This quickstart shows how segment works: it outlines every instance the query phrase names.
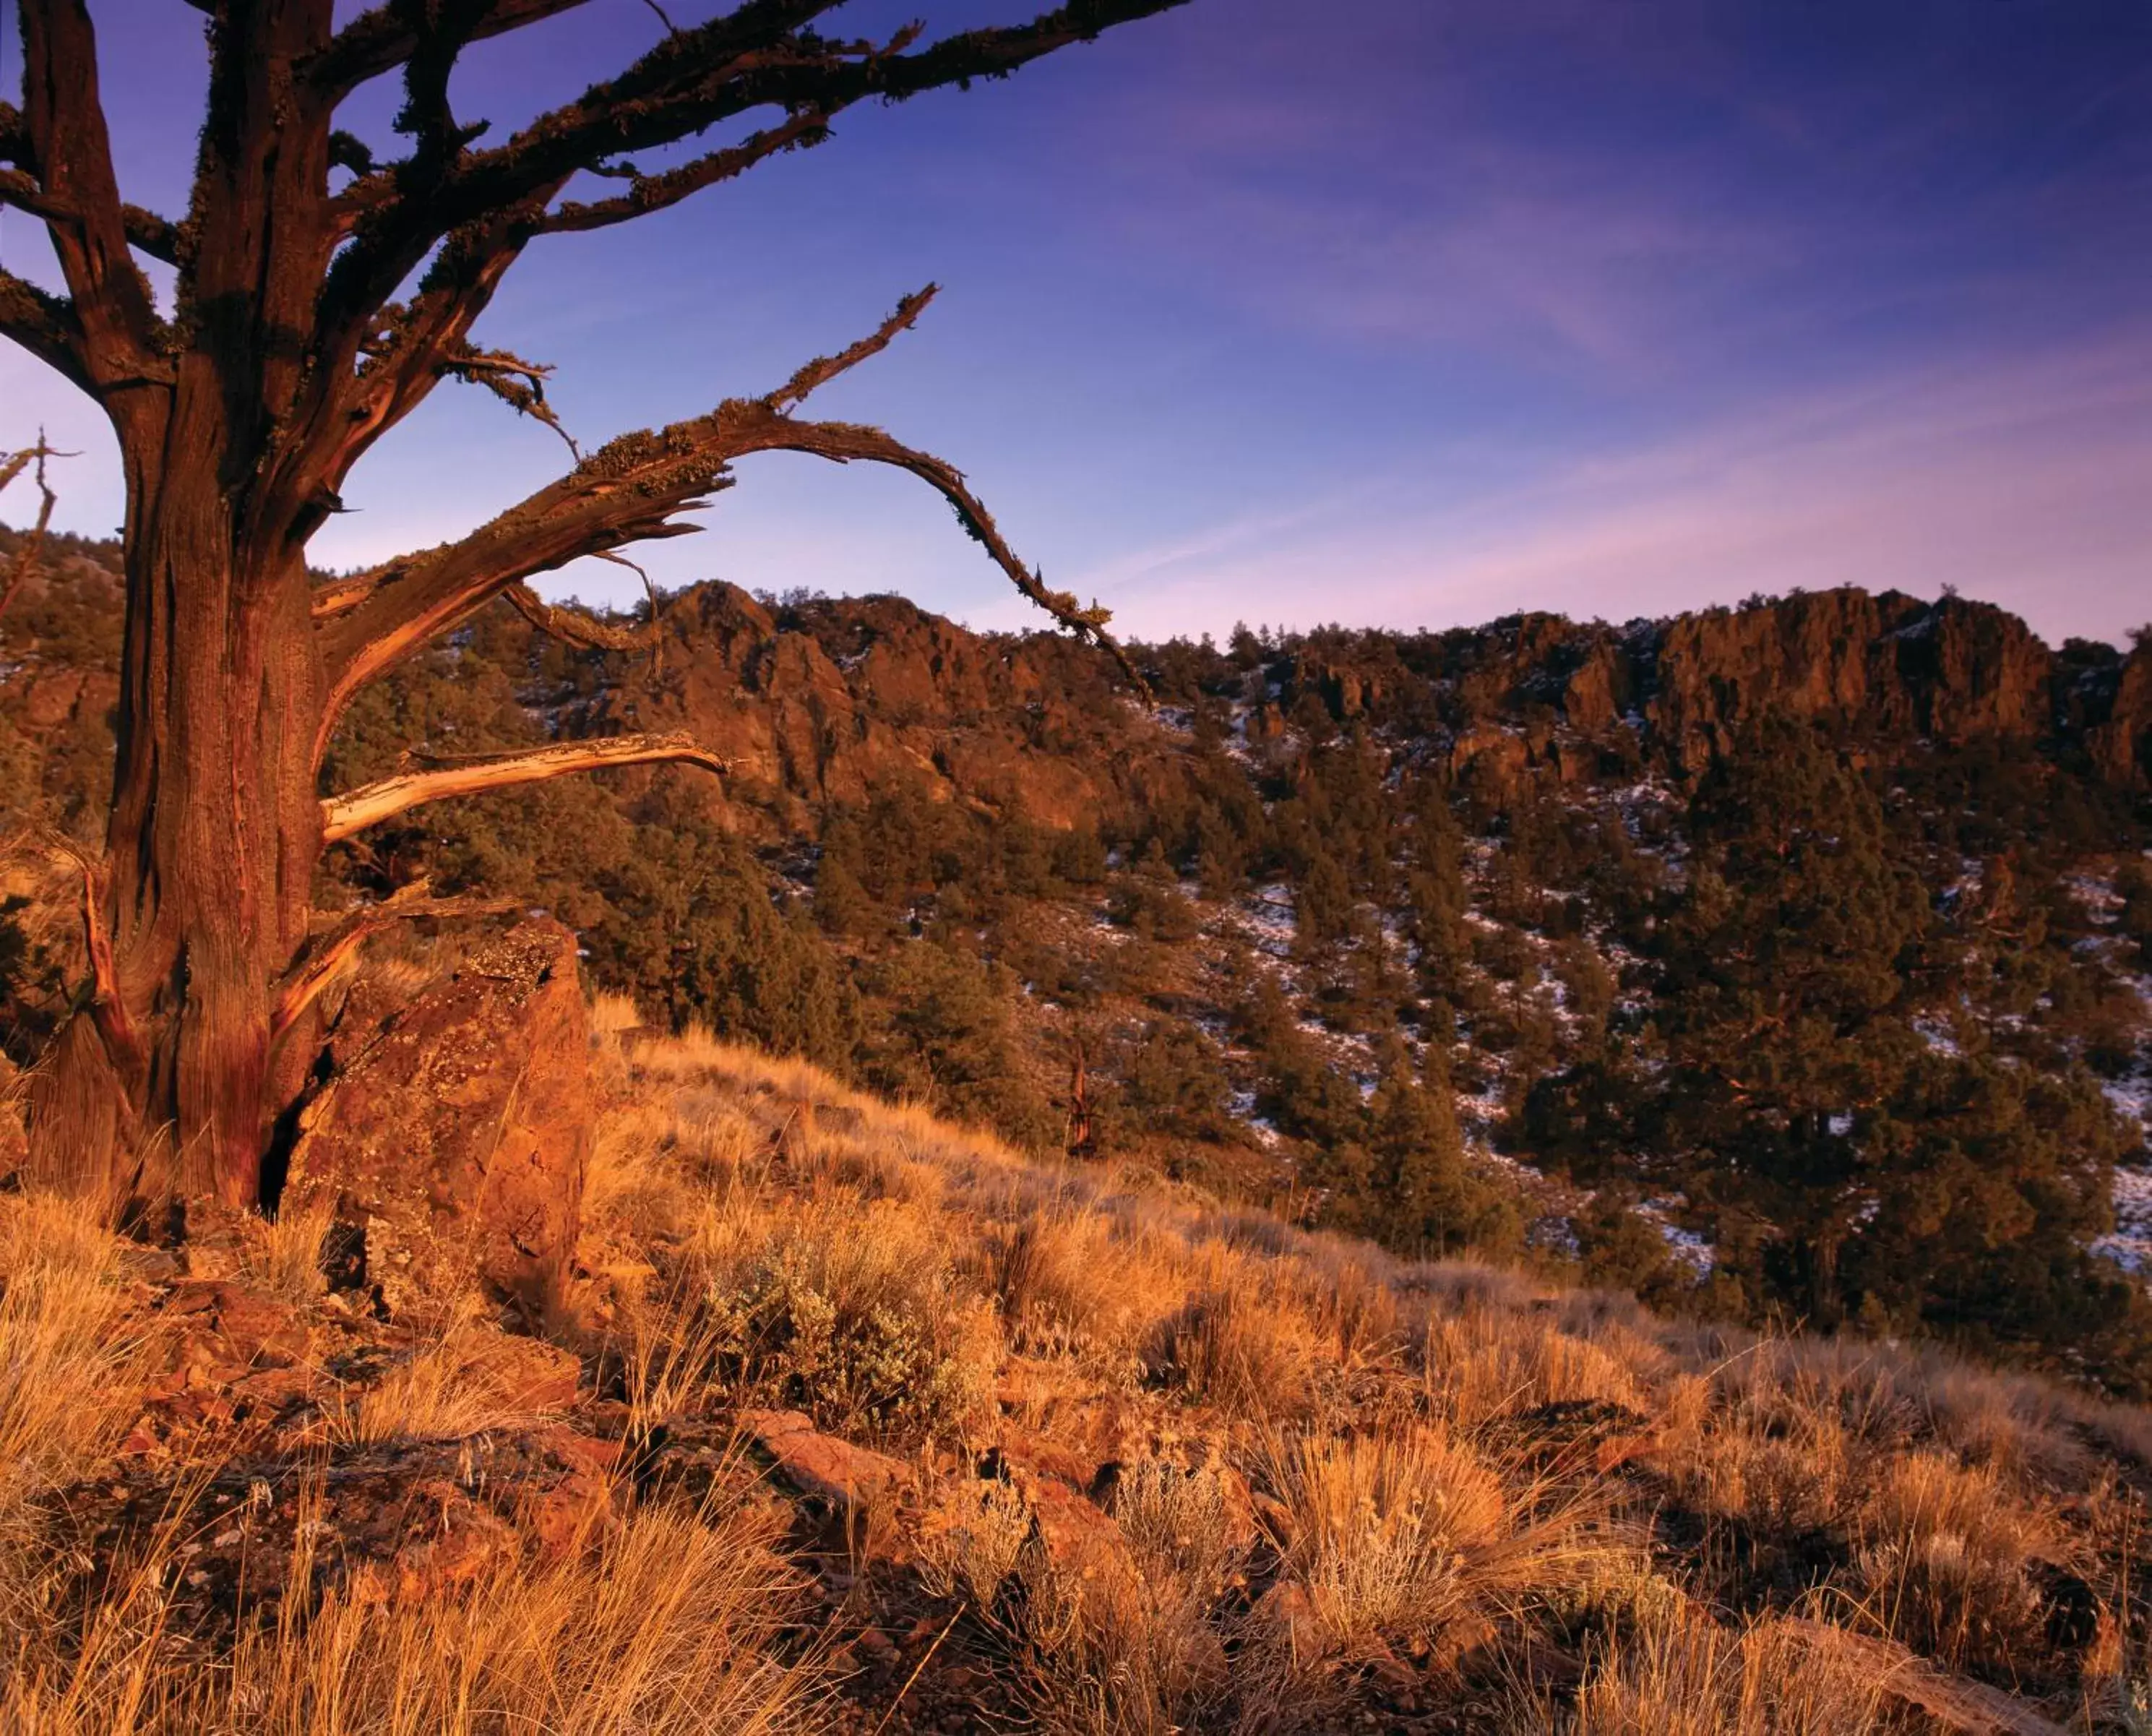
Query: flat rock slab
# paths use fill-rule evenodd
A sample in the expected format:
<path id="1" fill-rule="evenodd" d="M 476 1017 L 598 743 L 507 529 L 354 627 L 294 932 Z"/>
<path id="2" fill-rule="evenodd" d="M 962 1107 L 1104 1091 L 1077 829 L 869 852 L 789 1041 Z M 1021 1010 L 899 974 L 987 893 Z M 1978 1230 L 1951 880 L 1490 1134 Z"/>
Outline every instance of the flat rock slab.
<path id="1" fill-rule="evenodd" d="M 886 1508 L 910 1479 L 910 1468 L 893 1458 L 819 1432 L 807 1416 L 796 1411 L 751 1410 L 740 1414 L 741 1430 L 769 1459 L 780 1478 L 803 1495 L 822 1503 L 848 1519 Z"/>

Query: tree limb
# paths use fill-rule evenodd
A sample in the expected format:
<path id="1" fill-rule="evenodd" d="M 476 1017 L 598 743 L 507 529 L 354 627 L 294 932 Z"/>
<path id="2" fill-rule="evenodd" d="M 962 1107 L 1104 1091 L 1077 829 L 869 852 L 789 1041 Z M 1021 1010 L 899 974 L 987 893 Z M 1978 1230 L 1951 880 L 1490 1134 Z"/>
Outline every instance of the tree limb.
<path id="1" fill-rule="evenodd" d="M 841 463 L 859 460 L 890 464 L 918 476 L 941 493 L 1020 591 L 1073 633 L 1107 648 L 1140 692 L 1141 676 L 1104 632 L 1108 612 L 1048 588 L 1015 554 L 959 472 L 942 460 L 902 444 L 876 428 L 800 421 L 785 413 L 813 390 L 873 355 L 916 321 L 935 293 L 931 287 L 905 299 L 873 334 L 832 357 L 816 359 L 764 398 L 727 401 L 708 416 L 613 440 L 570 473 L 459 542 L 389 566 L 365 596 L 326 626 L 322 649 L 331 685 L 317 753 L 352 693 L 513 584 L 586 556 L 605 553 L 638 541 L 684 533 L 693 528 L 672 522 L 673 515 L 706 505 L 703 496 L 732 485 L 730 462 L 752 453 L 792 449 Z"/>
<path id="2" fill-rule="evenodd" d="M 458 344 L 442 357 L 437 370 L 487 390 L 518 413 L 541 422 L 557 434 L 578 459 L 581 452 L 545 396 L 545 381 L 554 371 L 551 365 L 530 363 L 505 350 L 487 351 Z"/>
<path id="3" fill-rule="evenodd" d="M 656 175 L 631 175 L 629 192 L 601 201 L 568 203 L 547 211 L 536 226 L 542 234 L 583 232 L 607 227 L 675 206 L 696 192 L 740 175 L 771 156 L 823 142 L 827 137 L 829 115 L 811 106 L 788 117 L 779 125 L 758 130 L 737 144 L 713 151 Z"/>
<path id="4" fill-rule="evenodd" d="M 102 385 L 133 383 L 160 375 L 156 350 L 158 323 L 147 284 L 131 255 L 125 213 L 113 168 L 106 122 L 99 99 L 94 33 L 84 0 L 21 0 L 24 102 L 19 124 L 21 150 L 38 195 L 64 216 L 47 219 L 48 231 L 69 287 L 84 339 L 79 357 L 84 371 Z"/>
<path id="5" fill-rule="evenodd" d="M 0 336 L 7 337 L 89 396 L 101 397 L 101 388 L 88 366 L 84 335 L 70 300 L 50 293 L 8 271 L 0 268 Z"/>
<path id="6" fill-rule="evenodd" d="M 179 226 L 146 208 L 129 203 L 122 203 L 122 227 L 129 244 L 138 251 L 169 265 L 179 264 Z M 49 224 L 78 224 L 81 219 L 71 206 L 46 193 L 33 175 L 18 170 L 0 170 L 0 206 L 13 206 Z"/>
<path id="7" fill-rule="evenodd" d="M 107 909 L 112 890 L 112 862 L 109 855 L 93 855 L 72 839 L 48 826 L 36 824 L 0 842 L 0 860 L 34 852 L 63 865 L 79 881 L 85 953 L 90 977 L 75 996 L 75 1011 L 88 1013 L 115 1072 L 124 1115 L 131 1119 L 138 1106 L 129 1099 L 129 1082 L 140 1083 L 146 1067 L 146 1046 L 120 990 Z"/>
<path id="8" fill-rule="evenodd" d="M 1026 567 L 1004 540 L 984 505 L 971 491 L 960 472 L 943 460 L 899 443 L 879 429 L 854 424 L 797 422 L 787 418 L 775 418 L 784 432 L 743 450 L 793 450 L 841 463 L 860 460 L 885 464 L 906 470 L 934 487 L 950 503 L 967 533 L 984 547 L 1019 591 L 1071 633 L 1107 651 L 1139 693 L 1148 693 L 1148 684 L 1119 645 L 1104 630 L 1111 612 L 1096 603 L 1085 607 L 1071 593 L 1048 589 L 1038 571 Z"/>
<path id="9" fill-rule="evenodd" d="M 398 70 L 420 48 L 422 38 L 413 19 L 424 14 L 408 5 L 391 4 L 375 7 L 351 21 L 302 69 L 317 93 L 332 106 L 367 80 Z M 586 4 L 586 0 L 490 0 L 468 28 L 467 40 L 482 40 Z"/>
<path id="10" fill-rule="evenodd" d="M 181 263 L 181 231 L 179 225 L 155 212 L 129 202 L 122 206 L 123 226 L 129 244 L 137 251 L 166 265 L 179 266 Z"/>
<path id="11" fill-rule="evenodd" d="M 728 764 L 697 744 L 690 735 L 640 733 L 564 743 L 525 752 L 482 756 L 420 772 L 402 774 L 322 801 L 325 841 L 333 843 L 419 805 L 611 767 L 667 762 L 693 764 L 723 775 Z"/>
<path id="12" fill-rule="evenodd" d="M 534 590 L 520 583 L 507 586 L 501 595 L 534 627 L 578 648 L 626 652 L 639 649 L 655 642 L 657 627 L 655 613 L 647 632 L 602 622 L 586 613 L 546 603 Z"/>
<path id="13" fill-rule="evenodd" d="M 332 578 L 315 586 L 311 594 L 310 615 L 316 622 L 328 620 L 358 607 L 381 584 L 387 569 L 374 569 L 343 577 Z"/>
<path id="14" fill-rule="evenodd" d="M 12 455 L 0 464 L 0 491 L 3 491 L 34 459 L 34 480 L 42 499 L 35 523 L 17 552 L 3 586 L 0 585 L 0 617 L 4 616 L 37 564 L 58 499 L 46 480 L 46 462 L 53 454 L 41 433 L 38 445 Z"/>
<path id="15" fill-rule="evenodd" d="M 412 157 L 363 175 L 330 203 L 343 246 L 323 284 L 310 353 L 316 380 L 336 385 L 304 411 L 309 450 L 337 445 L 330 482 L 434 383 L 434 353 L 419 344 L 392 391 L 379 379 L 349 403 L 340 397 L 360 347 L 401 285 L 431 256 L 415 306 L 443 303 L 425 317 L 441 343 L 462 340 L 507 267 L 535 234 L 606 226 L 668 206 L 778 152 L 821 142 L 835 114 L 862 99 L 900 100 L 932 87 L 1007 75 L 1030 60 L 1185 0 L 1074 0 L 1028 24 L 963 32 L 910 53 L 917 30 L 908 28 L 886 44 L 831 41 L 805 28 L 837 0 L 748 0 L 720 17 L 668 35 L 628 69 L 485 150 L 441 150 L 453 129 L 435 104 L 430 123 L 411 114 L 421 143 Z M 615 199 L 548 207 L 577 175 L 616 173 L 623 153 L 663 148 L 760 108 L 781 110 L 786 118 L 742 141 L 657 175 L 629 175 L 631 191 Z M 368 48 L 350 65 L 414 64 L 430 38 L 393 4 L 366 17 Z M 507 18 L 520 0 L 470 0 L 453 33 L 459 41 L 527 19 Z"/>

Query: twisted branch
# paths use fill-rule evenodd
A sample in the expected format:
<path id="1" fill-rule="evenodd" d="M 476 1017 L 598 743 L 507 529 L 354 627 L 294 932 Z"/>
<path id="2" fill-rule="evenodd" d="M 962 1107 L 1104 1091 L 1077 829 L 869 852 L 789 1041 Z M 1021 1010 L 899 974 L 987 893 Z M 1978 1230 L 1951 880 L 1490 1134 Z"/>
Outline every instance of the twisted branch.
<path id="1" fill-rule="evenodd" d="M 704 496 L 732 485 L 731 462 L 754 453 L 789 449 L 840 463 L 865 460 L 902 468 L 936 489 L 1019 591 L 1068 631 L 1106 649 L 1139 692 L 1141 675 L 1105 632 L 1109 612 L 1049 588 L 1011 549 L 986 508 L 953 466 L 870 426 L 799 420 L 788 413 L 816 388 L 878 353 L 918 318 L 936 292 L 931 286 L 906 298 L 870 335 L 830 357 L 815 358 L 764 398 L 728 400 L 706 417 L 615 439 L 558 480 L 458 543 L 388 565 L 364 595 L 325 626 L 324 658 L 332 678 L 321 743 L 351 693 L 424 643 L 460 622 L 486 602 L 535 574 L 644 540 L 692 532 L 673 517 L 707 504 Z"/>
<path id="2" fill-rule="evenodd" d="M 11 566 L 4 587 L 0 587 L 0 617 L 3 617 L 32 572 L 36 569 L 58 498 L 46 480 L 46 465 L 48 457 L 72 455 L 53 453 L 41 432 L 37 445 L 0 459 L 0 493 L 34 462 L 33 479 L 42 500 L 34 525 L 26 536 Z"/>
<path id="3" fill-rule="evenodd" d="M 546 603 L 535 591 L 524 584 L 508 586 L 501 595 L 530 625 L 566 643 L 581 649 L 630 652 L 656 642 L 657 622 L 654 612 L 647 632 L 602 622 L 585 612 Z"/>

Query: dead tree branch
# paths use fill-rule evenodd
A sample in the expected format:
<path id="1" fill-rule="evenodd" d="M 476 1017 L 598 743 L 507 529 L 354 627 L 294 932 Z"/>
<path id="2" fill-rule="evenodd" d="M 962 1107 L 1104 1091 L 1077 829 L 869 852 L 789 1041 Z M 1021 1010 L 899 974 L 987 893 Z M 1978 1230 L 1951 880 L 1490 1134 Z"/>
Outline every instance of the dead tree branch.
<path id="1" fill-rule="evenodd" d="M 419 805 L 607 768 L 665 762 L 690 764 L 723 775 L 728 764 L 683 733 L 637 733 L 561 744 L 526 752 L 481 756 L 420 772 L 400 774 L 322 802 L 324 840 L 333 843 Z"/>
<path id="2" fill-rule="evenodd" d="M 834 355 L 810 363 L 776 390 L 761 398 L 728 400 L 707 417 L 616 439 L 570 473 L 461 541 L 388 565 L 368 593 L 325 624 L 324 652 L 332 681 L 321 745 L 341 708 L 358 688 L 512 586 L 586 556 L 606 554 L 633 542 L 693 531 L 673 517 L 705 505 L 707 495 L 732 485 L 731 462 L 749 454 L 789 449 L 841 463 L 864 461 L 891 464 L 918 476 L 948 500 L 967 532 L 985 548 L 1019 591 L 1071 632 L 1104 647 L 1140 692 L 1141 676 L 1105 632 L 1108 612 L 1048 587 L 1011 549 L 987 510 L 954 467 L 869 426 L 802 421 L 787 414 L 814 390 L 878 353 L 918 318 L 936 292 L 932 287 L 906 298 L 872 334 Z"/>
<path id="3" fill-rule="evenodd" d="M 655 617 L 649 632 L 640 632 L 633 627 L 617 627 L 584 612 L 547 603 L 526 585 L 518 584 L 507 587 L 501 595 L 531 626 L 577 648 L 627 652 L 644 647 L 646 642 L 654 639 Z"/>
<path id="4" fill-rule="evenodd" d="M 424 17 L 415 8 L 393 3 L 375 7 L 351 21 L 305 66 L 304 72 L 315 90 L 332 106 L 363 83 L 401 69 L 420 48 L 424 37 L 414 17 Z M 467 28 L 464 39 L 477 42 L 585 5 L 587 0 L 489 0 Z"/>
<path id="5" fill-rule="evenodd" d="M 411 394 L 433 381 L 440 347 L 463 342 L 509 267 L 537 235 L 600 227 L 663 209 L 781 152 L 823 143 L 836 115 L 861 100 L 900 100 L 931 89 L 1009 74 L 1030 61 L 1182 0 L 1074 0 L 1028 24 L 962 32 L 918 49 L 913 28 L 882 43 L 831 40 L 808 28 L 836 0 L 752 0 L 698 26 L 672 32 L 623 72 L 533 121 L 499 145 L 477 150 L 445 110 L 446 69 L 464 43 L 561 8 L 541 0 L 474 0 L 450 25 L 421 23 L 416 8 L 388 5 L 353 23 L 312 67 L 311 87 L 332 105 L 358 78 L 404 67 L 409 98 L 403 122 L 416 140 L 412 155 L 362 174 L 328 201 L 328 222 L 343 246 L 321 287 L 309 348 L 311 387 L 292 423 L 312 464 L 327 467 L 332 487 L 369 443 L 409 410 Z M 621 167 L 625 156 L 685 141 L 762 109 L 784 117 L 683 165 L 647 176 Z M 387 317 L 405 326 L 403 368 L 358 374 L 356 363 Z M 624 175 L 630 187 L 615 198 L 555 206 L 553 202 L 578 175 Z M 408 309 L 392 314 L 391 298 L 424 266 L 417 297 Z"/>
<path id="6" fill-rule="evenodd" d="M 29 576 L 36 570 L 58 498 L 46 479 L 46 464 L 50 457 L 74 455 L 54 453 L 48 446 L 41 430 L 38 445 L 13 454 L 0 463 L 0 492 L 23 474 L 25 468 L 34 463 L 33 479 L 41 497 L 38 515 L 11 564 L 4 585 L 0 585 L 0 616 L 3 617 Z"/>

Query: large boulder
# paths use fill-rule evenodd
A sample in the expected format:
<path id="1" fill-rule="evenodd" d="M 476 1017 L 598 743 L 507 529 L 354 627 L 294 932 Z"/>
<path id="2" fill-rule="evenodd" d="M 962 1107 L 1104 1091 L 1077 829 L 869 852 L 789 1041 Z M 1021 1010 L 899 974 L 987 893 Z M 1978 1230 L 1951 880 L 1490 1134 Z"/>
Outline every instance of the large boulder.
<path id="1" fill-rule="evenodd" d="M 349 1013 L 333 1041 L 333 1082 L 309 1107 L 280 1200 L 280 1211 L 333 1211 L 344 1247 L 363 1231 L 363 1281 L 377 1287 L 393 1314 L 422 1294 L 448 1295 L 473 1277 L 541 1317 L 554 1311 L 576 1243 L 592 1119 L 586 1008 L 578 979 L 574 933 L 551 919 L 535 919 L 475 949 L 452 976 L 387 1016 Z"/>

